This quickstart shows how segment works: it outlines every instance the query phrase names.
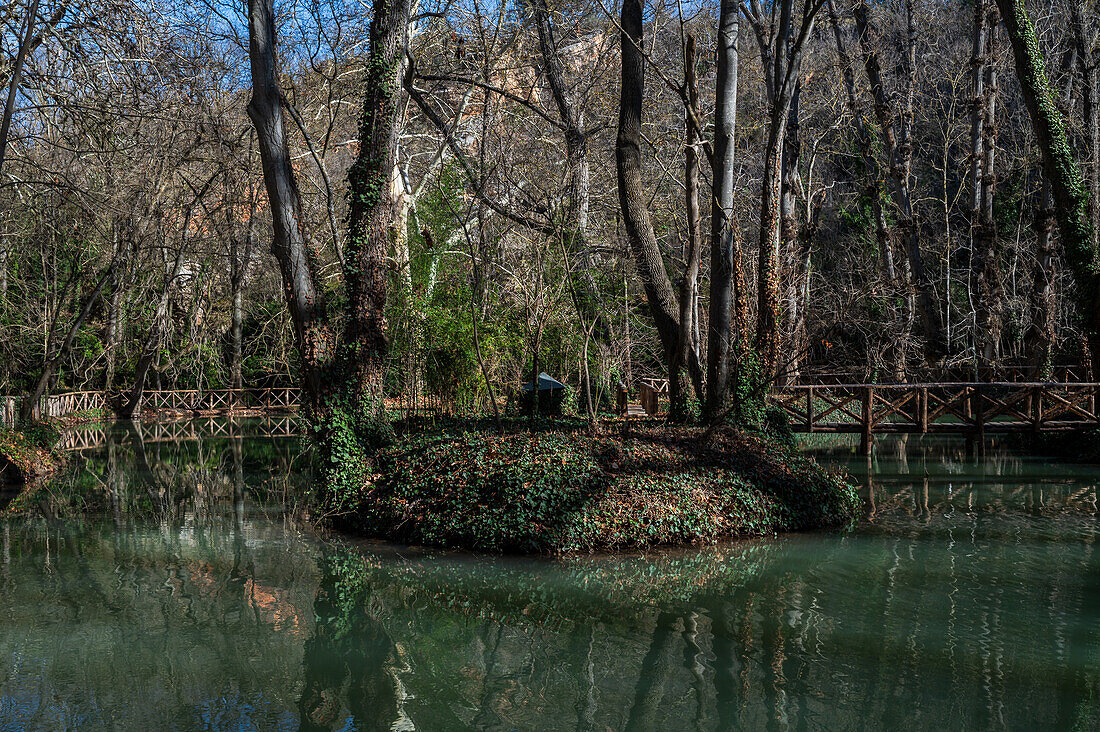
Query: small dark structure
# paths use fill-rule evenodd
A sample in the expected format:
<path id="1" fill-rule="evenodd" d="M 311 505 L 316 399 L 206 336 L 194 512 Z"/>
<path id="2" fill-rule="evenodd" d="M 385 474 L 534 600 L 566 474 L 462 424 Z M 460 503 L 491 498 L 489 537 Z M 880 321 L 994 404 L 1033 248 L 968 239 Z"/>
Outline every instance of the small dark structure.
<path id="1" fill-rule="evenodd" d="M 535 395 L 537 391 L 538 407 L 538 413 L 548 415 L 560 415 L 567 386 L 542 371 L 538 376 L 537 381 L 528 382 L 522 386 L 520 396 L 520 404 L 524 414 L 530 414 L 533 410 L 535 402 Z"/>

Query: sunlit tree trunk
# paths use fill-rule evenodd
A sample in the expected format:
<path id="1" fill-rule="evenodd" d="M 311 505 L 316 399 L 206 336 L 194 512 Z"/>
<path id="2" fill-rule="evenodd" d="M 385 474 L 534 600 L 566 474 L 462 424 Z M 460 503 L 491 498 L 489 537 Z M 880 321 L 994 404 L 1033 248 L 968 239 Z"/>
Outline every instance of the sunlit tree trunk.
<path id="1" fill-rule="evenodd" d="M 324 293 L 318 286 L 307 245 L 300 229 L 301 213 L 300 196 L 287 142 L 283 109 L 283 98 L 278 79 L 274 0 L 249 0 L 249 56 L 253 93 L 247 111 L 256 129 L 264 178 L 273 224 L 272 252 L 278 262 L 298 353 L 301 382 L 308 406 L 315 410 L 321 407 L 331 383 L 326 374 L 334 349 L 333 337 L 327 321 L 327 305 Z"/>
<path id="2" fill-rule="evenodd" d="M 616 149 L 619 201 L 627 237 L 661 343 L 666 364 L 672 365 L 680 337 L 676 297 L 664 265 L 648 211 L 648 201 L 642 180 L 642 137 L 641 128 L 645 64 L 643 52 L 643 4 L 641 0 L 625 0 L 622 6 L 621 23 L 621 71 L 622 77 L 619 122 Z"/>
<path id="3" fill-rule="evenodd" d="M 733 214 L 738 65 L 739 3 L 734 0 L 722 0 L 720 6 L 715 97 L 711 217 L 710 292 L 707 345 L 707 377 L 706 410 L 708 417 L 717 417 L 727 398 L 731 366 L 731 346 L 734 341 L 744 341 L 747 327 L 743 270 L 741 266 L 741 244 Z"/>

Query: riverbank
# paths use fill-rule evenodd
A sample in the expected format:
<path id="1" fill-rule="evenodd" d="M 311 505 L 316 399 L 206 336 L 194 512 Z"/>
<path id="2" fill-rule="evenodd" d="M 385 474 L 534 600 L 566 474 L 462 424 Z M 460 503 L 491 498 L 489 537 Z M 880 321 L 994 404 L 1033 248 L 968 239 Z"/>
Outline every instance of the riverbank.
<path id="1" fill-rule="evenodd" d="M 50 424 L 40 423 L 17 430 L 5 428 L 0 429 L 0 484 L 23 484 L 45 476 L 54 472 L 66 464 L 65 456 L 55 448 L 59 435 L 57 428 Z"/>
<path id="2" fill-rule="evenodd" d="M 842 526 L 856 517 L 860 503 L 854 488 L 807 457 L 762 435 L 724 429 L 706 439 L 699 428 L 641 427 L 628 434 L 591 436 L 576 421 L 542 425 L 536 432 L 513 427 L 502 434 L 482 426 L 455 425 L 403 435 L 376 456 L 370 477 L 359 490 L 321 493 L 319 516 L 323 522 L 356 534 L 410 544 L 510 553 L 559 553 L 712 543 L 727 539 Z"/>

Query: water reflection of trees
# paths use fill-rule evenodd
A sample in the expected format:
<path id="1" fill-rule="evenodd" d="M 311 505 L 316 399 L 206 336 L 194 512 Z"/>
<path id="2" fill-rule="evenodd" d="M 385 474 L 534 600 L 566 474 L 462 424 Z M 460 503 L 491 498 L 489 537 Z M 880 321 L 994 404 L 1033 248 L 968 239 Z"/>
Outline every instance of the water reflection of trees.
<path id="1" fill-rule="evenodd" d="M 317 560 L 306 543 L 287 548 L 297 523 L 293 511 L 271 510 L 270 496 L 298 494 L 289 465 L 297 450 L 289 443 L 237 438 L 150 445 L 121 430 L 102 450 L 39 489 L 26 501 L 23 514 L 2 519 L 3 551 L 0 567 L 0 609 L 5 631 L 0 636 L 0 728 L 98 726 L 164 728 L 225 726 L 234 720 L 263 727 L 278 726 L 296 708 L 302 644 L 312 632 Z"/>
<path id="2" fill-rule="evenodd" d="M 35 494 L 29 515 L 0 521 L 0 726 L 245 727 L 323 729 L 878 729 L 882 728 L 1097 727 L 1100 692 L 1100 559 L 1095 555 L 1096 513 L 1085 498 L 1096 480 L 1086 469 L 1059 470 L 1006 455 L 975 465 L 956 453 L 879 452 L 869 474 L 857 460 L 846 467 L 871 485 L 877 513 L 860 531 L 675 551 L 551 560 L 456 555 L 375 544 L 314 543 L 296 521 L 293 504 L 301 490 L 292 443 L 239 438 L 135 445 L 132 434 L 122 436 L 75 471 Z"/>
<path id="3" fill-rule="evenodd" d="M 813 536 L 689 551 L 548 561 L 443 555 L 375 546 L 328 550 L 323 558 L 314 653 L 307 652 L 301 714 L 321 728 L 385 728 L 422 722 L 425 728 L 546 729 L 830 729 L 1031 727 L 1092 728 L 1100 724 L 1100 585 L 1096 585 L 1095 513 L 1077 502 L 1089 475 L 1033 486 L 1037 465 L 1006 459 L 969 474 L 942 460 L 910 458 L 907 475 L 883 458 L 876 488 L 881 499 L 876 523 L 852 535 Z M 336 700 L 328 717 L 317 716 L 318 700 Z"/>

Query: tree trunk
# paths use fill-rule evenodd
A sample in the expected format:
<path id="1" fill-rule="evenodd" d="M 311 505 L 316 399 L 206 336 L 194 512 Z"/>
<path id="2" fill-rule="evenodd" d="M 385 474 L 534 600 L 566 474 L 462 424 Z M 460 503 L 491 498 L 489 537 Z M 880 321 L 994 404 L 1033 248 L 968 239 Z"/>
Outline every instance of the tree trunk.
<path id="1" fill-rule="evenodd" d="M 852 117 L 864 173 L 864 195 L 871 205 L 875 239 L 887 292 L 887 298 L 890 302 L 893 322 L 899 324 L 904 321 L 896 305 L 899 279 L 894 256 L 893 236 L 887 221 L 885 209 L 883 205 L 885 177 L 875 150 L 875 141 L 869 128 L 862 103 L 856 89 L 851 59 L 846 46 L 833 0 L 828 0 L 827 5 L 845 88 L 847 104 Z M 905 375 L 904 358 L 905 333 L 894 327 L 892 348 L 896 353 L 897 373 L 902 379 Z"/>
<path id="2" fill-rule="evenodd" d="M 117 269 L 112 279 L 112 287 L 106 332 L 106 359 L 105 392 L 110 393 L 113 389 L 117 363 L 118 351 L 120 347 L 123 325 L 123 297 L 127 277 Z M 114 234 L 116 252 L 120 246 L 126 247 L 127 257 L 132 250 L 132 245 L 128 240 L 120 244 L 117 227 Z"/>
<path id="3" fill-rule="evenodd" d="M 328 323 L 325 294 L 317 285 L 310 254 L 300 228 L 301 214 L 300 196 L 286 138 L 282 93 L 279 85 L 273 0 L 249 0 L 249 55 L 253 90 L 247 111 L 256 129 L 265 184 L 273 221 L 273 235 L 271 250 L 278 262 L 300 362 L 300 375 L 307 406 L 314 410 L 319 409 L 331 384 L 325 373 L 335 347 Z"/>
<path id="4" fill-rule="evenodd" d="M 387 296 L 386 256 L 395 214 L 395 204 L 390 181 L 395 161 L 402 73 L 407 44 L 410 0 L 376 0 L 369 35 L 369 55 L 364 104 L 359 130 L 360 151 L 348 174 L 350 197 L 346 251 L 346 275 L 349 303 L 349 319 L 344 333 L 342 368 L 352 381 L 354 401 L 357 413 L 368 417 L 379 437 L 388 430 L 383 394 L 385 358 L 388 348 L 384 310 Z"/>
<path id="5" fill-rule="evenodd" d="M 991 367 L 997 354 L 1000 336 L 1000 323 L 997 311 L 999 280 L 996 246 L 997 234 L 993 208 L 995 181 L 994 165 L 996 140 L 995 117 L 998 88 L 997 70 L 993 57 L 995 33 L 998 22 L 995 5 L 989 0 L 981 0 L 975 11 L 973 88 L 975 109 L 972 115 L 972 127 L 971 198 L 972 209 L 970 287 L 974 317 L 974 342 L 976 365 L 979 369 Z"/>
<path id="6" fill-rule="evenodd" d="M 804 289 L 802 283 L 804 273 L 808 278 L 808 269 L 803 262 L 808 261 L 810 242 L 800 224 L 798 201 L 802 194 L 802 186 L 799 167 L 801 160 L 801 141 L 799 129 L 799 107 L 801 84 L 796 82 L 784 138 L 782 158 L 782 182 L 780 202 L 780 227 L 781 249 L 785 256 L 788 275 L 786 279 L 787 308 L 786 362 L 779 377 L 785 380 L 797 375 L 800 360 L 801 344 L 799 338 L 803 310 L 801 300 Z"/>
<path id="7" fill-rule="evenodd" d="M 920 317 L 926 345 L 926 360 L 933 361 L 943 356 L 947 349 L 940 312 L 935 303 L 933 285 L 925 267 L 920 247 L 920 231 L 913 212 L 910 184 L 910 173 L 912 149 L 911 134 L 915 64 L 915 27 L 911 2 L 906 2 L 907 30 L 903 66 L 902 103 L 895 108 L 887 94 L 878 55 L 872 43 L 867 0 L 859 0 L 853 12 L 862 52 L 865 70 L 870 86 L 888 165 L 888 180 L 894 201 L 898 208 L 897 234 L 905 250 L 911 284 L 915 291 L 915 305 Z"/>
<path id="8" fill-rule="evenodd" d="M 713 170 L 711 217 L 710 294 L 707 345 L 707 386 L 705 411 L 709 419 L 719 416 L 726 400 L 729 384 L 732 339 L 742 341 L 746 338 L 747 314 L 744 299 L 743 270 L 739 267 L 741 246 L 733 213 L 738 64 L 739 4 L 736 0 L 721 0 L 719 23 L 714 121 Z"/>
<path id="9" fill-rule="evenodd" d="M 235 389 L 243 388 L 242 368 L 243 362 L 243 335 L 245 271 L 247 267 L 247 261 L 242 263 L 235 255 L 231 264 L 231 274 L 230 281 L 232 293 L 231 318 L 231 372 L 230 377 L 231 387 Z"/>
<path id="10" fill-rule="evenodd" d="M 9 285 L 8 265 L 9 253 L 7 239 L 3 231 L 0 231 L 0 312 L 6 304 Z"/>
<path id="11" fill-rule="evenodd" d="M 621 98 L 616 150 L 619 201 L 627 237 L 659 337 L 667 366 L 672 364 L 679 339 L 679 328 L 676 298 L 665 268 L 647 208 L 647 199 L 642 180 L 641 129 L 645 62 L 643 54 L 643 0 L 624 0 L 621 15 Z"/>
<path id="12" fill-rule="evenodd" d="M 685 114 L 686 130 L 685 153 L 685 208 L 687 219 L 687 234 L 685 268 L 679 292 L 679 331 L 677 349 L 669 371 L 670 405 L 670 419 L 674 421 L 684 421 L 688 418 L 687 401 L 687 383 L 682 374 L 683 367 L 687 362 L 693 346 L 693 307 L 697 293 L 701 254 L 701 215 L 698 197 L 699 187 L 699 138 L 691 118 L 698 110 L 698 84 L 696 74 L 696 42 L 693 35 L 687 34 L 684 49 L 684 85 L 688 95 L 689 108 Z"/>
<path id="13" fill-rule="evenodd" d="M 1013 50 L 1021 92 L 1030 116 L 1039 146 L 1043 153 L 1044 169 L 1051 186 L 1055 215 L 1059 226 L 1065 258 L 1077 285 L 1078 308 L 1084 320 L 1090 350 L 1094 355 L 1100 353 L 1100 264 L 1093 244 L 1088 205 L 1088 192 L 1068 140 L 1063 118 L 1055 103 L 1046 74 L 1038 40 L 1023 0 L 997 0 Z M 1093 380 L 1100 380 L 1100 359 L 1093 357 Z"/>
<path id="14" fill-rule="evenodd" d="M 1031 302 L 1031 325 L 1028 340 L 1030 344 L 1030 359 L 1033 370 L 1033 379 L 1039 381 L 1051 379 L 1053 367 L 1053 345 L 1056 333 L 1054 293 L 1052 283 L 1052 269 L 1054 250 L 1055 211 L 1051 185 L 1044 175 L 1042 190 L 1042 202 L 1037 217 L 1037 249 L 1033 268 Z"/>
<path id="15" fill-rule="evenodd" d="M 755 344 L 764 378 L 770 379 L 775 373 L 779 359 L 780 337 L 779 333 L 780 311 L 779 291 L 780 287 L 780 207 L 783 139 L 787 122 L 788 111 L 776 104 L 773 108 L 769 124 L 767 141 L 764 153 L 764 171 L 761 196 L 757 296 L 757 322 Z"/>
<path id="16" fill-rule="evenodd" d="M 27 57 L 31 48 L 34 28 L 37 18 L 39 0 L 31 0 L 27 13 L 24 33 L 11 68 L 8 91 L 0 123 L 0 173 L 2 171 L 11 124 L 14 113 L 16 100 L 21 82 L 22 72 Z"/>
<path id="17" fill-rule="evenodd" d="M 1076 1 L 1071 4 L 1071 21 L 1073 37 L 1082 84 L 1083 118 L 1086 133 L 1088 158 L 1086 178 L 1089 186 L 1089 219 L 1092 230 L 1092 246 L 1097 249 L 1100 235 L 1100 116 L 1098 108 L 1100 104 L 1095 52 L 1096 32 L 1093 24 L 1094 10 L 1085 7 L 1085 2 Z"/>
<path id="18" fill-rule="evenodd" d="M 779 24 L 770 46 L 766 43 L 762 19 L 756 15 L 754 22 L 762 57 L 768 60 L 766 66 L 771 72 L 767 86 L 770 110 L 765 150 L 760 212 L 756 333 L 754 346 L 764 382 L 769 383 L 777 375 L 780 355 L 780 314 L 781 244 L 783 233 L 780 228 L 783 191 L 784 144 L 792 106 L 799 84 L 802 55 L 805 43 L 812 31 L 819 5 L 810 3 L 804 6 L 800 27 L 794 29 L 794 0 L 783 0 L 780 7 Z"/>

